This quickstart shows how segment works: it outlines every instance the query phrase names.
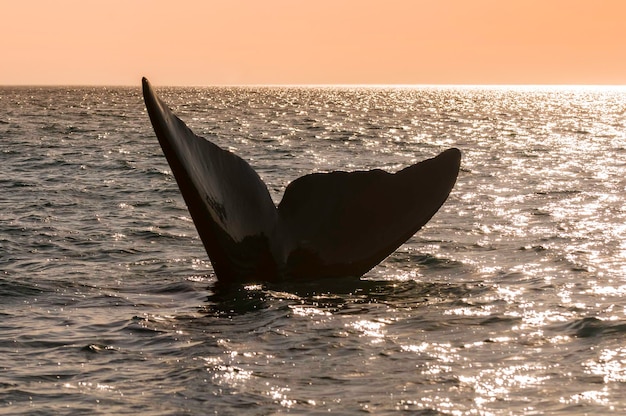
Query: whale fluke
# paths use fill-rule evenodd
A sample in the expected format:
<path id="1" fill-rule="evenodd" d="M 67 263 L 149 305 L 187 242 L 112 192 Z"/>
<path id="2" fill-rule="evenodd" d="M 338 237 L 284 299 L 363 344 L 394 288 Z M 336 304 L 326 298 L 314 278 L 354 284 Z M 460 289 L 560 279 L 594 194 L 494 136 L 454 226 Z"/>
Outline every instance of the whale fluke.
<path id="1" fill-rule="evenodd" d="M 279 205 L 275 206 L 263 181 L 245 160 L 193 133 L 167 106 L 155 93 L 147 79 L 143 78 L 143 95 L 151 122 L 220 283 L 275 281 L 287 279 L 312 279 L 363 275 L 398 248 L 432 218 L 447 198 L 455 183 L 459 171 L 461 154 L 457 148 L 448 149 L 434 158 L 425 160 L 394 173 L 389 173 L 379 169 L 369 171 L 316 173 L 301 177 L 289 184 Z"/>

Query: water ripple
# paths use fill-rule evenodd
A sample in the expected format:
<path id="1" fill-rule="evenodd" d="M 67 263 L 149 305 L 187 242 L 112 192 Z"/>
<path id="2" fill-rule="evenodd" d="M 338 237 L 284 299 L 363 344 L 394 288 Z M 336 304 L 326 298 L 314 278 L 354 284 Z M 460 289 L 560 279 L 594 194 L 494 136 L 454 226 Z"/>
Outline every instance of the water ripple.
<path id="1" fill-rule="evenodd" d="M 138 88 L 0 87 L 0 300 L 0 414 L 104 414 L 375 413 L 450 414 L 623 413 L 626 352 L 624 348 L 626 241 L 624 91 L 610 89 L 439 87 L 401 88 L 163 88 L 159 92 L 194 130 L 249 160 L 268 185 L 273 200 L 279 201 L 288 182 L 309 172 L 379 168 L 396 170 L 454 145 L 463 151 L 463 164 L 456 188 L 437 215 L 399 250 L 361 279 L 251 286 L 225 291 L 219 285 L 147 118 Z"/>

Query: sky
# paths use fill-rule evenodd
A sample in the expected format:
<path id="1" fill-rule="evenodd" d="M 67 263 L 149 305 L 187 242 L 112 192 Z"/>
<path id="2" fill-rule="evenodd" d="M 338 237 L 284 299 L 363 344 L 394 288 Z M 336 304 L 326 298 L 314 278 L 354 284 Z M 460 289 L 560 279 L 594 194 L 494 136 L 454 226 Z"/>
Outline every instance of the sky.
<path id="1" fill-rule="evenodd" d="M 0 0 L 0 85 L 139 85 L 142 76 L 146 76 L 156 85 L 421 84 L 593 84 L 626 85 L 626 0 L 239 0 Z"/>

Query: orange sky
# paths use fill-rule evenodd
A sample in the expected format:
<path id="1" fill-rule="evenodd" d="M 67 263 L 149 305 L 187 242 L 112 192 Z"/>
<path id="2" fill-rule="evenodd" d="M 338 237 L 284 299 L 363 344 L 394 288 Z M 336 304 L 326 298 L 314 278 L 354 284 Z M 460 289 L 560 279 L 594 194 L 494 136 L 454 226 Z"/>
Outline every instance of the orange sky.
<path id="1" fill-rule="evenodd" d="M 626 84 L 626 0 L 318 0 L 311 1 L 297 0 L 21 0 L 2 2 L 0 6 L 0 85 L 22 84 L 139 85 L 141 76 L 146 75 L 156 85 L 283 84 Z"/>

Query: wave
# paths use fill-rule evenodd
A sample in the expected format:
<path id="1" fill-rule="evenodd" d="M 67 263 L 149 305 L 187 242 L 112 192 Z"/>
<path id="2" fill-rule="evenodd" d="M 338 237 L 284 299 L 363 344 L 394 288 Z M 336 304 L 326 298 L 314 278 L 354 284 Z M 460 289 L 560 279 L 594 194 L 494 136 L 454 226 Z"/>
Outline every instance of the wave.
<path id="1" fill-rule="evenodd" d="M 559 326 L 557 328 L 564 332 L 570 333 L 575 336 L 581 338 L 586 338 L 599 337 L 607 335 L 617 335 L 626 334 L 626 321 L 618 320 L 620 321 L 606 320 L 595 317 L 586 317 L 584 318 L 575 320 Z"/>

